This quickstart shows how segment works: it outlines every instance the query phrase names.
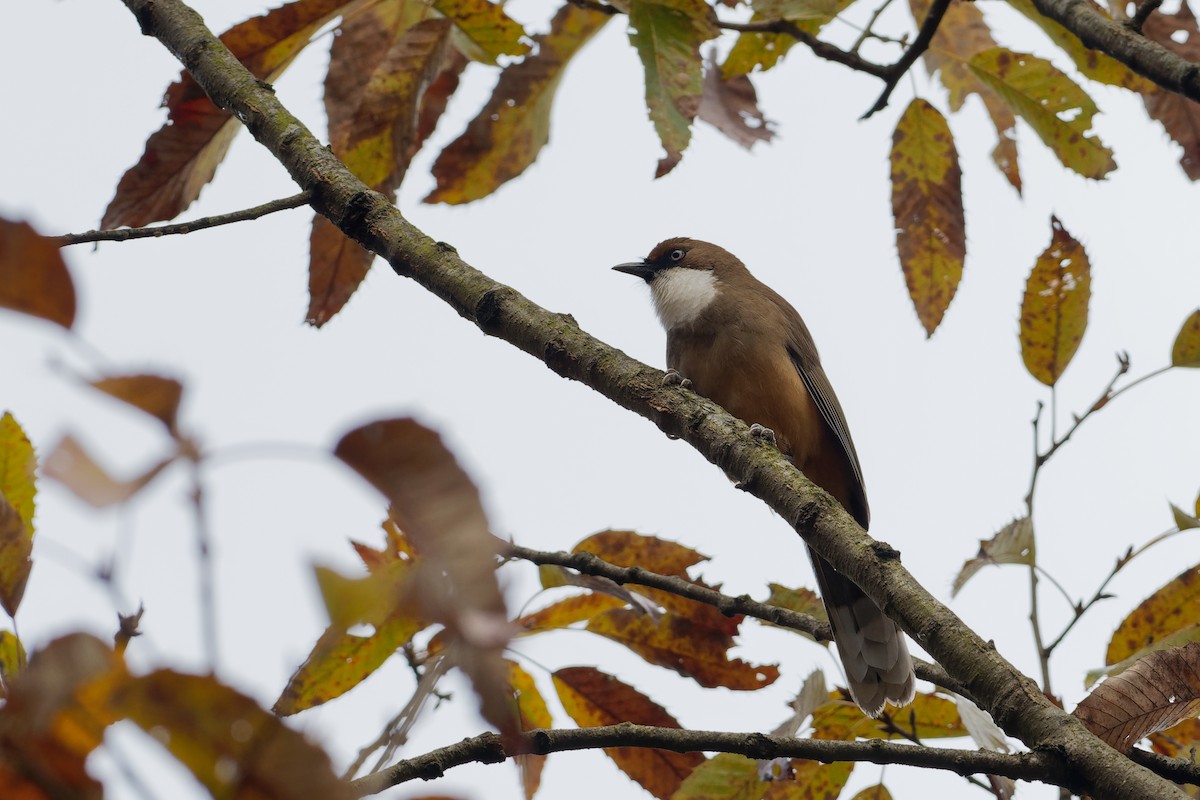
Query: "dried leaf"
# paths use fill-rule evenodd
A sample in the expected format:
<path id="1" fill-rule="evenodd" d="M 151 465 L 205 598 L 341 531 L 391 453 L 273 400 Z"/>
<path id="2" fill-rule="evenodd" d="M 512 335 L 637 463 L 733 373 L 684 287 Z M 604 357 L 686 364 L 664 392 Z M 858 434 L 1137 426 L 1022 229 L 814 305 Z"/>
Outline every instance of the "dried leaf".
<path id="1" fill-rule="evenodd" d="M 1154 733 L 1148 737 L 1155 752 L 1172 757 L 1182 757 L 1190 760 L 1193 752 L 1200 749 L 1200 719 L 1193 718 L 1182 722 L 1163 731 Z"/>
<path id="2" fill-rule="evenodd" d="M 70 435 L 66 435 L 51 451 L 44 461 L 44 475 L 60 482 L 83 501 L 97 508 L 104 508 L 128 500 L 155 479 L 176 457 L 172 455 L 156 463 L 139 475 L 129 480 L 123 481 L 116 480 L 88 454 L 81 444 Z"/>
<path id="3" fill-rule="evenodd" d="M 318 797 L 329 800 L 349 799 L 354 796 L 348 783 L 337 778 L 327 755 L 299 732 L 291 730 L 252 699 L 224 686 L 212 677 L 187 675 L 168 670 L 160 670 L 116 685 L 110 692 L 84 698 L 95 716 L 131 720 L 159 740 L 216 797 L 248 797 L 288 800 Z"/>
<path id="4" fill-rule="evenodd" d="M 953 582 L 951 596 L 955 597 L 968 580 L 984 566 L 995 564 L 1025 564 L 1032 565 L 1036 563 L 1036 550 L 1033 527 L 1030 518 L 1022 517 L 1008 524 L 988 540 L 980 540 L 980 547 L 976 556 L 966 562 Z"/>
<path id="5" fill-rule="evenodd" d="M 42 318 L 68 329 L 72 327 L 76 312 L 76 298 L 74 286 L 58 245 L 38 235 L 29 223 L 9 221 L 0 217 L 0 307 Z"/>
<path id="6" fill-rule="evenodd" d="M 969 65 L 973 73 L 1003 98 L 1012 109 L 1026 121 L 1066 167 L 1085 177 L 1099 180 L 1117 167 L 1111 152 L 1095 135 L 1086 135 L 1098 110 L 1093 100 L 1077 84 L 1047 61 L 1032 55 L 1019 53 L 998 47 L 978 53 L 971 58 Z"/>
<path id="7" fill-rule="evenodd" d="M 1108 678 L 1079 703 L 1073 713 L 1091 731 L 1120 752 L 1126 752 L 1147 735 L 1170 727 L 1200 712 L 1200 643 L 1192 643 L 1182 647 L 1152 653 L 1118 676 Z"/>
<path id="8" fill-rule="evenodd" d="M 738 659 L 729 659 L 727 652 L 734 644 L 732 637 L 710 627 L 699 625 L 688 619 L 669 612 L 656 622 L 645 615 L 623 609 L 615 609 L 595 616 L 588 623 L 586 630 L 625 645 L 650 663 L 672 669 L 706 687 L 722 686 L 738 690 L 757 690 L 773 683 L 779 676 L 778 668 L 772 665 L 754 666 Z"/>
<path id="9" fill-rule="evenodd" d="M 291 677 L 287 685 L 272 709 L 274 714 L 286 716 L 317 706 L 340 696 L 356 686 L 372 674 L 391 656 L 426 625 L 418 620 L 398 614 L 394 614 L 385 620 L 368 636 L 353 635 L 337 625 L 328 628 L 315 645 L 310 654 Z"/>
<path id="10" fill-rule="evenodd" d="M 609 529 L 589 536 L 574 546 L 572 553 L 592 553 L 604 561 L 622 567 L 640 567 L 648 571 L 664 575 L 688 578 L 687 569 L 708 560 L 709 557 L 678 543 L 652 536 L 639 534 L 634 531 Z"/>
<path id="11" fill-rule="evenodd" d="M 1056 217 L 1051 216 L 1052 239 L 1046 250 L 1040 255 L 1028 279 L 1021 310 L 1020 337 L 1023 362 L 1032 376 L 1047 386 L 1053 386 L 1062 375 L 1078 348 L 1087 325 L 1090 296 L 1090 264 L 1083 246 L 1068 233 Z"/>
<path id="12" fill-rule="evenodd" d="M 631 0 L 629 10 L 630 40 L 638 52 L 645 70 L 646 99 L 650 115 L 667 155 L 658 162 L 656 177 L 662 177 L 678 164 L 691 138 L 691 123 L 698 111 L 703 89 L 700 45 L 720 33 L 712 19 L 712 9 L 701 0 Z"/>
<path id="13" fill-rule="evenodd" d="M 32 567 L 32 545 L 35 528 L 34 524 L 37 459 L 33 446 L 11 413 L 5 412 L 0 418 L 0 604 L 10 616 L 14 616 L 20 604 Z"/>
<path id="14" fill-rule="evenodd" d="M 554 685 L 565 710 L 580 727 L 595 727 L 625 722 L 679 729 L 679 724 L 666 710 L 632 687 L 611 676 L 590 667 L 575 667 L 559 670 L 553 674 Z M 665 800 L 673 796 L 685 778 L 706 759 L 702 753 L 681 753 L 649 748 L 605 748 L 605 752 L 623 772 L 656 797 Z"/>
<path id="15" fill-rule="evenodd" d="M 509 686 L 517 702 L 521 731 L 550 728 L 553 722 L 547 706 L 532 677 L 516 662 L 505 660 L 508 667 Z M 526 800 L 532 800 L 540 785 L 542 772 L 546 761 L 546 755 L 524 754 L 514 757 L 520 773 Z"/>
<path id="16" fill-rule="evenodd" d="M 1101 51 L 1084 45 L 1078 36 L 1037 10 L 1032 0 L 1007 0 L 1008 4 L 1040 27 L 1053 42 L 1071 57 L 1080 73 L 1092 80 L 1141 93 L 1156 91 L 1155 83 L 1135 73 L 1127 66 Z M 1107 17 L 1107 13 L 1099 7 L 1089 2 L 1091 12 Z"/>
<path id="17" fill-rule="evenodd" d="M 954 702 L 933 694 L 918 693 L 911 704 L 897 709 L 890 709 L 879 719 L 868 717 L 842 692 L 836 691 L 831 693 L 826 703 L 814 710 L 812 723 L 814 739 L 843 740 L 847 741 L 859 738 L 907 738 L 898 729 L 922 739 L 963 737 L 967 733 Z"/>
<path id="18" fill-rule="evenodd" d="M 1200 642 L 1200 623 L 1193 623 L 1185 626 L 1171 633 L 1156 639 L 1151 643 L 1121 661 L 1101 668 L 1090 670 L 1085 674 L 1084 686 L 1089 689 L 1102 678 L 1113 676 L 1120 674 L 1151 653 L 1164 650 L 1180 647 L 1192 642 Z"/>
<path id="19" fill-rule="evenodd" d="M 179 381 L 151 374 L 141 374 L 125 376 L 115 376 L 90 382 L 91 386 L 109 395 L 143 411 L 161 421 L 173 435 L 176 431 L 178 410 L 182 397 L 183 386 Z"/>
<path id="20" fill-rule="evenodd" d="M 518 56 L 527 54 L 530 49 L 523 41 L 526 35 L 522 27 L 504 12 L 502 5 L 484 0 L 433 0 L 434 8 L 452 21 L 461 35 L 461 48 L 469 58 L 495 66 L 500 55 Z"/>
<path id="21" fill-rule="evenodd" d="M 970 71 L 969 62 L 975 54 L 997 46 L 983 15 L 974 3 L 953 1 L 947 9 L 928 49 L 922 56 L 930 76 L 936 72 L 949 93 L 949 108 L 955 112 L 960 110 L 967 96 L 975 93 L 982 100 L 997 132 L 998 142 L 992 153 L 993 161 L 1019 194 L 1022 189 L 1015 138 L 1015 116 L 1004 100 Z M 930 0 L 910 0 L 910 8 L 915 20 L 925 20 L 931 5 Z"/>
<path id="22" fill-rule="evenodd" d="M 1171 361 L 1173 366 L 1195 368 L 1200 367 L 1200 308 L 1197 308 L 1184 323 L 1172 346 Z M 1200 499 L 1198 499 L 1197 508 L 1197 514 L 1200 515 Z"/>
<path id="23" fill-rule="evenodd" d="M 1121 662 L 1143 649 L 1177 632 L 1193 626 L 1200 617 L 1200 566 L 1188 569 L 1145 600 L 1121 622 L 1111 639 L 1106 654 L 1105 663 L 1111 665 Z"/>
<path id="24" fill-rule="evenodd" d="M 192 203 L 214 175 L 240 125 L 230 114 L 215 107 L 202 89 L 185 71 L 168 89 L 163 104 L 168 110 L 168 122 L 149 138 L 140 161 L 124 174 L 101 222 L 101 228 L 134 227 L 175 217 Z M 356 0 L 297 0 L 238 24 L 222 34 L 221 40 L 257 78 L 273 83 L 308 43 L 315 32 Z"/>
<path id="25" fill-rule="evenodd" d="M 588 621 L 599 614 L 615 608 L 624 608 L 628 603 L 613 596 L 593 593 L 566 598 L 537 611 L 526 614 L 517 619 L 515 623 L 525 635 L 551 630 L 564 628 L 576 623 Z"/>
<path id="26" fill-rule="evenodd" d="M 442 67 L 451 23 L 443 18 L 425 19 L 429 7 L 400 0 L 387 0 L 349 18 L 342 26 L 342 35 L 335 39 L 325 89 L 330 131 L 330 146 L 352 172 L 373 189 L 393 198 L 418 147 L 418 110 L 424 90 Z M 342 309 L 367 274 L 375 255 L 350 239 L 325 217 L 316 215 L 310 237 L 309 306 L 305 321 L 319 328 Z"/>
<path id="27" fill-rule="evenodd" d="M 392 504 L 390 515 L 422 552 L 420 566 L 414 573 L 415 596 L 421 600 L 421 616 L 445 624 L 451 637 L 446 649 L 453 662 L 467 673 L 482 701 L 482 714 L 503 732 L 513 732 L 515 721 L 507 686 L 507 671 L 500 656 L 512 632 L 495 574 L 499 542 L 491 536 L 477 489 L 436 433 L 408 418 L 374 422 L 345 434 L 334 453 L 382 492 Z"/>
<path id="28" fill-rule="evenodd" d="M 571 58 L 611 19 L 608 15 L 580 6 L 565 3 L 554 16 L 549 33 L 536 35 L 537 52 L 504 69 L 489 100 L 463 133 L 443 150 L 431 168 L 437 186 L 423 201 L 428 203 L 462 204 L 486 197 L 508 181 L 520 175 L 534 162 L 543 146 L 549 141 L 551 109 L 564 71 Z"/>
<path id="29" fill-rule="evenodd" d="M 1162 124 L 1168 135 L 1183 148 L 1180 163 L 1186 175 L 1193 181 L 1200 180 L 1200 104 L 1172 91 L 1156 87 L 1143 95 L 1143 100 L 1149 116 Z M 1179 10 L 1173 14 L 1163 13 L 1161 9 L 1149 15 L 1143 26 L 1143 35 L 1192 63 L 1200 62 L 1200 29 L 1187 0 L 1183 0 Z M 1177 34 L 1186 37 L 1182 43 L 1175 40 Z"/>
<path id="30" fill-rule="evenodd" d="M 704 75 L 702 96 L 697 114 L 698 118 L 710 124 L 742 147 L 749 149 L 758 141 L 768 142 L 773 138 L 772 123 L 765 118 L 759 109 L 757 95 L 753 85 L 745 73 L 725 78 L 716 62 L 714 49 L 711 53 Z"/>
<path id="31" fill-rule="evenodd" d="M 898 251 L 910 297 L 927 335 L 931 336 L 941 322 L 961 280 L 966 250 L 965 223 L 961 191 L 961 172 L 952 135 L 944 117 L 927 101 L 916 97 L 900 118 L 894 133 L 891 160 L 892 203 Z"/>

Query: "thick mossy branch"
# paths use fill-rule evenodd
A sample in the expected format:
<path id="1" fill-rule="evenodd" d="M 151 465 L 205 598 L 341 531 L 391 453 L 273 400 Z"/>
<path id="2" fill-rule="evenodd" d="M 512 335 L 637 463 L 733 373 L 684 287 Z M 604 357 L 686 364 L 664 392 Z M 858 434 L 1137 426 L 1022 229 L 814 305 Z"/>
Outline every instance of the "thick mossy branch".
<path id="1" fill-rule="evenodd" d="M 547 362 L 558 374 L 582 382 L 689 443 L 782 516 L 827 560 L 857 583 L 991 713 L 1000 726 L 1032 747 L 1055 755 L 1060 785 L 1099 798 L 1186 797 L 1177 787 L 1116 753 L 1041 694 L 1039 688 L 926 591 L 887 549 L 881 549 L 827 493 L 813 485 L 776 450 L 751 437 L 746 425 L 692 392 L 662 385 L 662 374 L 581 331 L 570 319 L 542 308 L 462 261 L 451 247 L 432 240 L 408 222 L 384 196 L 367 188 L 276 99 L 270 87 L 256 80 L 180 0 L 123 0 L 144 27 L 179 57 L 216 104 L 234 113 L 289 171 L 301 188 L 312 192 L 314 207 L 364 246 L 386 258 L 396 272 L 415 280 L 486 331 Z"/>

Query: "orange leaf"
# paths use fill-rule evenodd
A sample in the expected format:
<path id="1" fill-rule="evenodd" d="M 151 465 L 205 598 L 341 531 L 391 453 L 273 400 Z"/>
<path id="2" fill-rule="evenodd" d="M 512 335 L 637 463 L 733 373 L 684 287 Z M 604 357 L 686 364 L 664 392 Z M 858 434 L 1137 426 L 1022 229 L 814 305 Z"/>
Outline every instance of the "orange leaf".
<path id="1" fill-rule="evenodd" d="M 669 612 L 656 621 L 645 615 L 623 609 L 615 609 L 593 617 L 588 623 L 587 630 L 625 645 L 650 663 L 672 669 L 706 687 L 722 686 L 738 690 L 758 690 L 773 683 L 780 675 L 776 666 L 754 666 L 738 659 L 729 659 L 727 652 L 734 643 L 732 637 Z"/>
<path id="2" fill-rule="evenodd" d="M 215 797 L 251 797 L 275 800 L 297 800 L 318 797 L 328 800 L 350 799 L 354 796 L 348 784 L 335 776 L 328 756 L 297 731 L 293 731 L 251 699 L 223 685 L 211 676 L 191 676 L 168 670 L 160 670 L 122 684 L 107 695 L 94 701 L 95 713 L 130 719 L 160 741 Z"/>
<path id="3" fill-rule="evenodd" d="M 1160 122 L 1170 137 L 1183 148 L 1180 163 L 1186 175 L 1193 181 L 1200 180 L 1200 104 L 1170 90 L 1154 87 L 1153 91 L 1143 95 L 1143 101 L 1150 117 Z M 1143 26 L 1144 36 L 1192 63 L 1200 61 L 1200 29 L 1188 2 L 1184 0 L 1176 13 L 1170 14 L 1159 11 L 1150 15 Z M 1174 38 L 1181 33 L 1186 37 L 1181 44 Z"/>
<path id="4" fill-rule="evenodd" d="M 552 718 L 545 702 L 532 677 L 516 662 L 506 660 L 510 688 L 517 701 L 521 731 L 550 728 L 552 724 Z M 526 800 L 531 800 L 539 787 L 542 773 L 546 760 L 546 755 L 524 754 L 515 757 L 520 774 Z"/>
<path id="5" fill-rule="evenodd" d="M 1149 739 L 1154 751 L 1167 756 L 1189 758 L 1192 751 L 1200 747 L 1200 719 L 1193 718 L 1179 723 L 1171 728 L 1150 735 Z"/>
<path id="6" fill-rule="evenodd" d="M 151 374 L 116 376 L 98 380 L 91 382 L 91 386 L 136 408 L 160 420 L 172 434 L 176 431 L 178 409 L 181 402 L 183 387 L 179 381 Z"/>
<path id="7" fill-rule="evenodd" d="M 679 729 L 679 724 L 666 710 L 632 687 L 611 676 L 590 667 L 575 667 L 559 670 L 553 674 L 553 680 L 564 709 L 580 727 L 596 727 L 624 722 Z M 622 771 L 653 795 L 663 800 L 671 798 L 683 781 L 706 758 L 700 753 L 683 753 L 647 748 L 620 747 L 604 749 L 606 753 Z"/>
<path id="8" fill-rule="evenodd" d="M 100 227 L 142 226 L 153 221 L 171 219 L 188 207 L 212 178 L 239 127 L 230 114 L 217 108 L 186 71 L 167 91 L 164 104 L 168 111 L 168 122 L 148 140 L 141 160 L 124 174 L 102 219 Z M 260 16 L 249 19 L 224 32 L 220 39 L 257 78 L 273 83 L 308 43 L 315 32 L 351 4 L 352 0 L 295 0 Z"/>
<path id="9" fill-rule="evenodd" d="M 0 218 L 0 307 L 46 319 L 68 329 L 73 325 L 76 312 L 76 296 L 72 280 L 56 244 L 38 235 L 28 223 L 10 221 Z"/>
<path id="10" fill-rule="evenodd" d="M 14 616 L 21 601 L 32 566 L 31 556 L 34 527 L 37 458 L 33 446 L 11 413 L 5 412 L 0 418 L 0 603 L 10 616 Z"/>
<path id="11" fill-rule="evenodd" d="M 936 330 L 955 294 L 962 275 L 966 249 L 965 223 L 961 191 L 961 173 L 952 135 L 944 117 L 927 101 L 917 98 L 912 101 L 900 119 L 894 133 L 891 154 L 892 201 L 897 247 L 908 290 L 920 320 L 928 336 Z"/>
<path id="12" fill-rule="evenodd" d="M 1200 308 L 1197 308 L 1184 323 L 1173 345 L 1171 357 L 1172 365 L 1178 367 L 1200 367 Z M 1197 509 L 1197 515 L 1200 516 L 1200 498 L 1198 498 Z"/>
<path id="13" fill-rule="evenodd" d="M 1079 703 L 1073 713 L 1091 731 L 1120 752 L 1126 752 L 1147 735 L 1164 730 L 1200 712 L 1200 643 L 1194 642 L 1181 647 L 1151 653 L 1120 674 L 1108 678 Z"/>
<path id="14" fill-rule="evenodd" d="M 514 622 L 523 632 L 530 634 L 548 630 L 564 628 L 572 624 L 589 620 L 598 614 L 612 609 L 625 607 L 626 603 L 618 598 L 604 594 L 592 593 L 567 598 L 519 618 Z"/>
<path id="15" fill-rule="evenodd" d="M 168 457 L 158 462 L 136 477 L 126 481 L 118 481 L 107 473 L 72 436 L 66 435 L 52 450 L 45 460 L 43 472 L 46 476 L 60 482 L 82 500 L 97 508 L 102 508 L 126 501 L 152 481 L 166 467 L 174 461 L 174 456 Z"/>
<path id="16" fill-rule="evenodd" d="M 1051 216 L 1052 241 L 1038 259 L 1028 279 L 1021 310 L 1020 337 L 1023 361 L 1031 375 L 1048 386 L 1053 386 L 1065 370 L 1078 348 L 1086 329 L 1090 296 L 1090 266 L 1084 247 L 1068 233 L 1056 217 Z"/>
<path id="17" fill-rule="evenodd" d="M 626 530 L 605 530 L 592 535 L 581 541 L 571 550 L 575 553 L 589 552 L 610 563 L 623 567 L 639 566 L 651 572 L 687 578 L 688 568 L 710 558 L 678 543 Z"/>
<path id="18" fill-rule="evenodd" d="M 445 624 L 451 638 L 446 648 L 454 663 L 467 673 L 481 699 L 483 715 L 505 733 L 513 731 L 515 723 L 501 653 L 512 632 L 495 573 L 499 547 L 489 528 L 477 489 L 436 433 L 407 418 L 374 422 L 351 431 L 340 440 L 334 453 L 384 494 L 392 504 L 390 516 L 410 536 L 423 555 L 413 573 L 413 596 L 421 600 L 421 616 Z"/>
<path id="19" fill-rule="evenodd" d="M 1106 664 L 1115 664 L 1122 661 L 1148 646 L 1177 632 L 1194 625 L 1200 617 L 1200 566 L 1188 569 L 1145 600 L 1121 622 L 1111 639 L 1106 654 Z"/>

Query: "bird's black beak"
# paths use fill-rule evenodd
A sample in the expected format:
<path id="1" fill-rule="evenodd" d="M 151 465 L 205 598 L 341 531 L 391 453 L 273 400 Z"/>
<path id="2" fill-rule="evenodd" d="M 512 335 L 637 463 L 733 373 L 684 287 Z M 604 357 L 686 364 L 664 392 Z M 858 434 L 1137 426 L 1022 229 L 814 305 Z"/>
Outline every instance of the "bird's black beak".
<path id="1" fill-rule="evenodd" d="M 611 269 L 624 273 L 633 275 L 641 278 L 647 282 L 651 281 L 655 273 L 654 268 L 643 260 L 640 261 L 624 263 L 616 265 Z"/>

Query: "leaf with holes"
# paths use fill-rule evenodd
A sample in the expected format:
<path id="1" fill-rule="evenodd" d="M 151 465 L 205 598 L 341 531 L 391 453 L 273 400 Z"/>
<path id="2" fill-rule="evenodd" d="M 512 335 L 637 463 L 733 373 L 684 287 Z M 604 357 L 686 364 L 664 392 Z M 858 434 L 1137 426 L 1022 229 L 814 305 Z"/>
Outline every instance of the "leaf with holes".
<path id="1" fill-rule="evenodd" d="M 700 45 L 720 33 L 712 20 L 712 9 L 701 0 L 631 0 L 629 10 L 630 38 L 644 66 L 647 106 L 666 154 L 658 163 L 656 178 L 665 175 L 678 164 L 691 139 L 691 124 L 697 113 L 703 90 Z"/>
<path id="2" fill-rule="evenodd" d="M 76 297 L 74 285 L 58 246 L 54 242 L 39 235 L 28 223 L 10 221 L 0 217 L 0 307 L 42 318 L 68 329 L 72 327 L 76 312 Z"/>
<path id="3" fill-rule="evenodd" d="M 1057 218 L 1051 216 L 1052 242 L 1039 257 L 1028 279 L 1021 309 L 1019 336 L 1023 361 L 1030 374 L 1045 385 L 1053 386 L 1064 372 L 1078 348 L 1087 326 L 1090 297 L 1090 264 L 1083 246 L 1068 233 Z"/>
<path id="4" fill-rule="evenodd" d="M 668 728 L 680 728 L 679 723 L 663 708 L 645 695 L 614 677 L 590 667 L 573 667 L 559 670 L 553 674 L 554 685 L 565 710 L 580 727 L 594 727 L 617 724 L 624 722 Z M 623 772 L 660 800 L 667 800 L 674 795 L 686 777 L 706 760 L 702 753 L 680 753 L 650 748 L 618 747 L 605 748 L 605 752 Z"/>
<path id="5" fill-rule="evenodd" d="M 500 56 L 519 56 L 527 54 L 530 48 L 524 43 L 525 31 L 518 23 L 506 14 L 501 4 L 482 0 L 433 0 L 433 8 L 452 21 L 456 28 L 456 47 L 473 60 L 495 66 Z"/>
<path id="6" fill-rule="evenodd" d="M 1098 109 L 1091 97 L 1068 77 L 1044 59 L 998 47 L 978 53 L 971 58 L 969 65 L 973 73 L 1005 100 L 1010 107 L 1026 121 L 1066 167 L 1087 178 L 1100 179 L 1117 168 L 1111 152 L 1095 135 L 1087 135 Z"/>
<path id="7" fill-rule="evenodd" d="M 1073 713 L 1091 731 L 1120 752 L 1126 752 L 1147 735 L 1163 730 L 1200 713 L 1200 643 L 1191 643 L 1182 647 L 1151 653 L 1121 674 L 1107 679 L 1080 702 Z"/>
<path id="8" fill-rule="evenodd" d="M 609 15 L 571 4 L 564 4 L 554 16 L 549 33 L 536 35 L 537 52 L 503 70 L 489 100 L 463 133 L 442 151 L 431 169 L 437 185 L 423 202 L 466 203 L 488 196 L 502 185 L 523 173 L 534 161 L 549 139 L 552 106 L 566 66 L 579 51 L 610 19 Z"/>
<path id="9" fill-rule="evenodd" d="M 759 110 L 757 94 L 748 76 L 744 75 L 724 76 L 716 62 L 714 51 L 705 68 L 702 96 L 698 112 L 698 118 L 711 125 L 744 148 L 749 149 L 758 141 L 769 142 L 774 136 L 770 123 Z"/>
<path id="10" fill-rule="evenodd" d="M 1036 552 L 1033 527 L 1030 518 L 1022 517 L 1008 524 L 989 539 L 980 541 L 978 554 L 966 562 L 952 583 L 951 596 L 956 596 L 970 578 L 984 566 L 1003 564 L 1036 564 Z"/>
<path id="11" fill-rule="evenodd" d="M 964 215 L 961 190 L 961 172 L 952 134 L 942 114 L 925 100 L 917 98 L 910 103 L 895 127 L 891 155 L 892 204 L 897 247 L 908 290 L 919 319 L 929 337 L 936 330 L 955 294 L 962 275 L 966 249 Z"/>

